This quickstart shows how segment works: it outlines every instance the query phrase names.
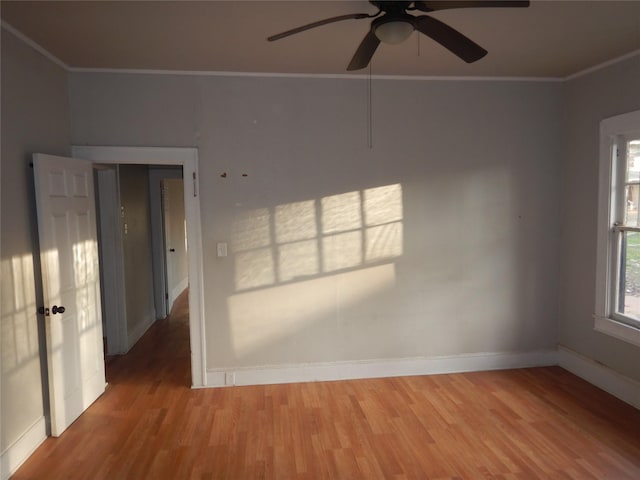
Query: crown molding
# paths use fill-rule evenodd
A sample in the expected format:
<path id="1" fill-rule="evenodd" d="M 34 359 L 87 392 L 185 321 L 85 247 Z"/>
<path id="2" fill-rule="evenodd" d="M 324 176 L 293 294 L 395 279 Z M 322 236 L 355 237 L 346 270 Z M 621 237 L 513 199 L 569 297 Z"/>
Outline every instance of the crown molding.
<path id="1" fill-rule="evenodd" d="M 257 72 L 213 71 L 174 70 L 154 69 L 88 68 L 70 66 L 5 21 L 1 19 L 0 26 L 18 38 L 57 65 L 69 72 L 78 73 L 144 74 L 149 75 L 209 76 L 226 77 L 296 78 L 311 79 L 379 80 L 414 81 L 464 81 L 545 82 L 561 82 L 570 81 L 615 64 L 640 55 L 640 49 L 628 53 L 564 77 L 529 77 L 507 76 L 427 76 L 393 75 L 345 74 L 281 73 Z"/>
<path id="2" fill-rule="evenodd" d="M 627 60 L 640 55 L 640 49 L 638 49 L 621 56 L 612 59 L 601 63 L 583 70 L 570 75 L 564 78 L 563 81 L 570 81 L 581 77 L 602 69 Z"/>
<path id="3" fill-rule="evenodd" d="M 51 53 L 43 47 L 3 20 L 0 20 L 0 24 L 1 28 L 9 32 L 29 46 L 42 55 L 51 61 L 55 64 L 67 71 L 70 71 L 70 66 L 69 66 L 57 57 Z"/>
<path id="4" fill-rule="evenodd" d="M 559 77 L 532 77 L 498 76 L 418 76 L 402 75 L 350 74 L 323 74 L 289 73 L 251 72 L 227 71 L 202 71 L 178 70 L 132 69 L 102 68 L 84 68 L 70 67 L 69 72 L 88 73 L 135 74 L 156 75 L 201 76 L 228 77 L 248 77 L 281 78 L 326 79 L 361 80 L 389 80 L 412 81 L 507 81 L 530 82 L 557 82 L 565 80 Z"/>

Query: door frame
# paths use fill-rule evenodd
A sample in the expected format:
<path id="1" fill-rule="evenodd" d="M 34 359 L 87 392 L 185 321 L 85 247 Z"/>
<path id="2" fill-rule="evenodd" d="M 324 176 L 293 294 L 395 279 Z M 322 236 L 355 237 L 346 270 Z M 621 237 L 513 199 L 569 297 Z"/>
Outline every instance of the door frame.
<path id="1" fill-rule="evenodd" d="M 183 167 L 183 175 L 188 253 L 189 303 L 189 320 L 191 355 L 191 369 L 192 387 L 206 387 L 206 361 L 203 280 L 203 258 L 199 191 L 198 182 L 198 148 L 168 147 L 72 146 L 72 157 L 89 160 L 94 163 L 113 164 L 175 165 Z"/>
<path id="2" fill-rule="evenodd" d="M 128 338 L 126 326 L 127 317 L 126 308 L 126 291 L 121 287 L 125 284 L 123 244 L 122 232 L 120 224 L 120 215 L 118 171 L 117 164 L 112 168 L 102 166 L 93 170 L 97 177 L 97 194 L 96 205 L 98 224 L 98 234 L 100 255 L 101 291 L 103 314 L 103 330 L 107 340 L 106 355 L 125 354 L 128 350 Z M 103 258 L 107 258 L 111 260 L 104 263 Z"/>

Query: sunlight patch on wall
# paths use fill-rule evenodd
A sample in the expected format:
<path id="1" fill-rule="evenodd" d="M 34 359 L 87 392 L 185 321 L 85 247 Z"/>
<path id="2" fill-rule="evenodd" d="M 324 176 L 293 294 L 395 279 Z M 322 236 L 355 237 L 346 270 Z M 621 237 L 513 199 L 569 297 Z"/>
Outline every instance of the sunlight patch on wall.
<path id="1" fill-rule="evenodd" d="M 232 230 L 232 249 L 236 252 L 241 252 L 268 246 L 271 244 L 270 227 L 270 211 L 266 208 L 262 208 L 240 213 L 234 220 Z"/>
<path id="2" fill-rule="evenodd" d="M 284 205 L 280 205 L 275 208 L 275 238 L 277 246 L 276 252 L 278 260 L 278 281 L 289 281 L 299 278 L 317 274 L 319 270 L 318 261 L 319 255 L 317 243 L 316 207 L 314 201 L 303 201 Z"/>
<path id="3" fill-rule="evenodd" d="M 322 212 L 322 230 L 325 234 L 362 228 L 361 192 L 356 191 L 325 197 L 321 200 Z"/>
<path id="4" fill-rule="evenodd" d="M 246 289 L 270 285 L 275 282 L 272 250 L 268 248 L 271 243 L 270 224 L 270 209 L 262 208 L 243 213 L 236 218 L 233 224 L 231 249 L 235 254 L 235 281 L 237 289 Z"/>
<path id="5" fill-rule="evenodd" d="M 235 257 L 235 273 L 236 289 L 241 290 L 272 285 L 275 281 L 275 275 L 273 253 L 271 248 L 262 248 L 264 249 L 253 250 L 237 253 Z"/>
<path id="6" fill-rule="evenodd" d="M 318 246 L 316 240 L 305 240 L 307 241 L 296 242 L 279 246 L 278 251 L 280 280 L 284 282 L 294 280 L 297 278 L 318 274 L 319 270 L 318 258 L 319 258 Z"/>
<path id="7" fill-rule="evenodd" d="M 400 184 L 386 186 L 364 190 L 364 207 L 366 230 L 366 261 L 372 261 L 397 257 L 402 254 L 403 236 L 402 222 L 403 218 L 402 189 Z"/>
<path id="8" fill-rule="evenodd" d="M 367 228 L 365 232 L 366 248 L 366 261 L 370 262 L 383 259 L 387 259 L 397 257 L 402 254 L 403 231 L 401 222 L 387 224 L 378 226 L 374 226 Z"/>
<path id="9" fill-rule="evenodd" d="M 358 230 L 348 232 L 333 234 L 322 238 L 323 258 L 323 271 L 330 272 L 359 266 L 363 263 L 362 258 L 362 230 Z"/>
<path id="10" fill-rule="evenodd" d="M 385 264 L 289 284 L 237 294 L 228 298 L 228 307 L 234 352 L 238 357 L 245 356 L 261 348 L 294 334 L 298 331 L 333 314 L 337 310 L 344 309 L 377 295 L 395 285 L 395 265 Z"/>
<path id="11" fill-rule="evenodd" d="M 402 200 L 402 190 L 400 184 L 391 185 L 364 190 L 364 204 L 365 222 L 367 226 L 376 225 L 393 222 L 401 221 L 403 217 Z"/>
<path id="12" fill-rule="evenodd" d="M 316 218 L 317 214 L 314 200 L 299 202 L 283 205 L 276 206 L 275 211 L 275 239 L 278 244 L 314 238 L 317 236 L 317 231 Z"/>
<path id="13" fill-rule="evenodd" d="M 244 212 L 233 221 L 231 250 L 234 256 L 235 289 L 239 291 L 271 286 L 277 284 L 304 280 L 321 275 L 354 269 L 366 265 L 389 260 L 402 255 L 403 233 L 402 188 L 400 184 L 384 186 L 332 195 L 317 199 L 278 205 L 272 208 L 262 208 Z"/>
<path id="14" fill-rule="evenodd" d="M 1 289 L 2 307 L 2 371 L 7 372 L 18 368 L 24 363 L 38 356 L 38 339 L 36 317 L 35 285 L 33 273 L 33 260 L 31 254 L 23 256 L 16 256 L 2 261 L 1 274 L 3 279 Z"/>

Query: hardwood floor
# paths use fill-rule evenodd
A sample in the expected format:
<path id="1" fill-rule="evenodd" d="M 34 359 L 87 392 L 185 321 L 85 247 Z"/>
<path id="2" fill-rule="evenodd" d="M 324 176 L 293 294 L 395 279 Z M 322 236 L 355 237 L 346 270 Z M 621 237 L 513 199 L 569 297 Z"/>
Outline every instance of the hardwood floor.
<path id="1" fill-rule="evenodd" d="M 106 393 L 58 439 L 49 438 L 12 478 L 17 479 L 326 479 L 640 479 L 640 412 L 558 367 L 400 378 L 190 390 L 188 339 L 185 305 L 179 306 L 169 318 L 156 323 L 129 355 L 109 360 L 107 370 L 109 385 Z"/>

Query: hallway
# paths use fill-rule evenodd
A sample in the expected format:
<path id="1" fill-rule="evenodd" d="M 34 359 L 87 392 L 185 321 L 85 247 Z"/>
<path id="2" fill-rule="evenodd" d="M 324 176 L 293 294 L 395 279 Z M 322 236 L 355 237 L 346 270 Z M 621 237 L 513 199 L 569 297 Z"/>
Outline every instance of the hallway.
<path id="1" fill-rule="evenodd" d="M 190 372 L 190 352 L 188 292 L 186 288 L 176 299 L 173 305 L 169 316 L 164 319 L 156 321 L 130 351 L 125 355 L 106 357 L 106 377 L 109 385 L 108 389 L 124 384 L 135 383 L 160 387 L 165 385 L 190 387 L 191 383 Z"/>

